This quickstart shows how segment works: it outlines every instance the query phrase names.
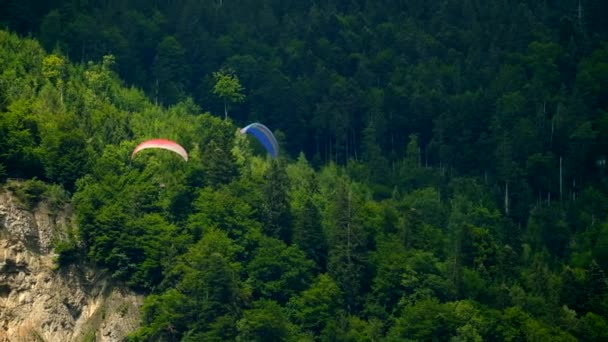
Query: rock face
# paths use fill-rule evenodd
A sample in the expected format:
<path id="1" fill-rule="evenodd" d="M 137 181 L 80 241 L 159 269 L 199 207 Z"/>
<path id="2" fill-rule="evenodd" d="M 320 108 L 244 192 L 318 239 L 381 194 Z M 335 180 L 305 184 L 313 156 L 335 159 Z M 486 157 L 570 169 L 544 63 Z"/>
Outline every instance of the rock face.
<path id="1" fill-rule="evenodd" d="M 114 285 L 106 274 L 89 266 L 83 265 L 73 265 L 65 269 L 56 270 L 52 242 L 65 236 L 71 215 L 69 206 L 57 212 L 50 212 L 47 205 L 42 201 L 34 210 L 27 210 L 12 194 L 0 189 L 0 342 L 9 341 L 121 341 L 127 334 L 135 329 L 139 322 L 139 311 L 143 298 L 121 287 Z"/>

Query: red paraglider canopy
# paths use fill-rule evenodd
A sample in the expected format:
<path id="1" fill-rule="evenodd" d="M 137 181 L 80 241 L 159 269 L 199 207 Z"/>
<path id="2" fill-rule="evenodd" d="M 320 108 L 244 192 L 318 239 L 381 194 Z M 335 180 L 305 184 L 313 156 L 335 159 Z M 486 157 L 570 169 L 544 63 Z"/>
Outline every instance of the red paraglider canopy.
<path id="1" fill-rule="evenodd" d="M 175 142 L 170 140 L 164 139 L 154 139 L 148 140 L 143 142 L 136 147 L 132 153 L 131 158 L 133 158 L 136 154 L 142 150 L 150 148 L 156 148 L 165 149 L 174 152 L 178 154 L 186 161 L 188 161 L 188 155 L 186 151 L 182 146 Z"/>

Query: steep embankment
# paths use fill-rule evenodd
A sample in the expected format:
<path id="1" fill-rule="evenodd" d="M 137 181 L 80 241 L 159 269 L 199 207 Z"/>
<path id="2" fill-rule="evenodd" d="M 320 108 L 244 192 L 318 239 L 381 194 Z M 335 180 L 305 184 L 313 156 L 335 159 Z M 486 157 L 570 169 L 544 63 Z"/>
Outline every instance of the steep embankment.
<path id="1" fill-rule="evenodd" d="M 0 189 L 0 341 L 119 341 L 138 324 L 138 312 L 143 298 L 114 285 L 106 275 L 91 267 L 83 265 L 74 265 L 65 269 L 55 270 L 52 240 L 66 234 L 66 228 L 70 223 L 70 208 L 66 207 L 58 212 L 52 212 L 43 201 L 32 210 L 28 210 L 8 191 Z"/>

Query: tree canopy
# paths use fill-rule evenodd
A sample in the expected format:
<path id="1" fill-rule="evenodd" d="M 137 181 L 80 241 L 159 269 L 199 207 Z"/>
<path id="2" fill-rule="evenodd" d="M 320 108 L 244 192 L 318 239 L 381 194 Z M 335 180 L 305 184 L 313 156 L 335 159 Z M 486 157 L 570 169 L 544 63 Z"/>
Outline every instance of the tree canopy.
<path id="1" fill-rule="evenodd" d="M 606 166 L 608 139 L 608 30 L 604 17 L 608 7 L 604 1 L 390 1 L 137 1 L 107 2 L 1 1 L 0 60 L 0 181 L 30 208 L 43 198 L 56 206 L 68 201 L 74 206 L 75 226 L 67 240 L 56 243 L 59 266 L 87 260 L 107 270 L 114 280 L 146 295 L 140 328 L 128 337 L 133 341 L 176 340 L 192 341 L 259 340 L 290 341 L 516 340 L 593 341 L 608 339 L 608 176 Z M 276 159 L 238 130 L 251 122 L 262 122 L 272 130 L 282 151 Z M 150 138 L 177 141 L 188 153 L 187 161 L 174 154 L 148 150 L 131 159 L 133 148 Z"/>

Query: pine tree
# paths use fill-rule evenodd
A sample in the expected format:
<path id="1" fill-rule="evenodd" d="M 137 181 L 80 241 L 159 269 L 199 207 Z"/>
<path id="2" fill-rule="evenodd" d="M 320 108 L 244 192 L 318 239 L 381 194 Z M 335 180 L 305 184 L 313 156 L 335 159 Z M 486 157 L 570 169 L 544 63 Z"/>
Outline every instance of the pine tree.
<path id="1" fill-rule="evenodd" d="M 282 240 L 287 243 L 291 242 L 292 234 L 292 217 L 288 195 L 289 181 L 286 171 L 285 166 L 281 160 L 273 160 L 269 168 L 264 177 L 265 183 L 263 188 L 264 198 L 262 206 L 264 221 L 263 231 L 268 235 Z"/>
<path id="2" fill-rule="evenodd" d="M 378 134 L 376 126 L 376 119 L 372 118 L 362 132 L 363 136 L 362 147 L 362 154 L 363 160 L 367 163 L 369 171 L 370 181 L 382 184 L 388 180 L 390 173 L 388 162 L 383 154 L 377 138 Z"/>
<path id="3" fill-rule="evenodd" d="M 327 252 L 327 245 L 325 237 L 322 230 L 320 213 L 318 209 L 311 199 L 305 201 L 303 208 L 296 214 L 294 220 L 293 243 L 299 246 L 304 252 L 309 259 L 313 260 L 320 269 L 324 270 L 326 266 Z"/>
<path id="4" fill-rule="evenodd" d="M 185 87 L 184 80 L 187 73 L 185 66 L 185 51 L 179 42 L 172 36 L 168 36 L 161 41 L 157 47 L 157 53 L 154 62 L 154 67 L 155 81 L 153 86 L 155 102 L 166 105 L 174 104 L 184 97 L 185 93 Z"/>
<path id="5" fill-rule="evenodd" d="M 203 152 L 204 157 L 202 160 L 202 168 L 205 175 L 205 181 L 207 185 L 216 186 L 229 183 L 236 177 L 238 176 L 238 169 L 235 156 L 231 153 L 230 148 L 227 144 L 223 144 L 219 141 L 215 140 L 211 140 L 205 148 Z"/>
<path id="6" fill-rule="evenodd" d="M 594 259 L 589 266 L 587 273 L 586 292 L 587 298 L 586 309 L 595 313 L 604 315 L 608 313 L 608 280 L 604 272 L 596 261 Z"/>
<path id="7" fill-rule="evenodd" d="M 366 235 L 363 229 L 358 213 L 361 208 L 360 200 L 353 192 L 347 180 L 341 179 L 338 183 L 334 200 L 329 209 L 330 225 L 328 229 L 329 241 L 328 272 L 340 287 L 344 294 L 347 310 L 351 312 L 356 310 L 362 290 L 362 277 L 365 269 L 366 249 Z"/>
<path id="8" fill-rule="evenodd" d="M 576 274 L 572 268 L 567 267 L 562 271 L 561 278 L 560 298 L 560 303 L 566 305 L 570 308 L 580 312 L 583 308 L 583 303 L 581 283 L 577 278 Z"/>
<path id="9" fill-rule="evenodd" d="M 328 274 L 321 274 L 308 290 L 303 291 L 300 295 L 293 297 L 287 305 L 291 319 L 296 323 L 306 332 L 310 332 L 318 336 L 328 323 L 332 321 L 340 311 L 343 303 L 340 289 L 334 280 Z"/>

